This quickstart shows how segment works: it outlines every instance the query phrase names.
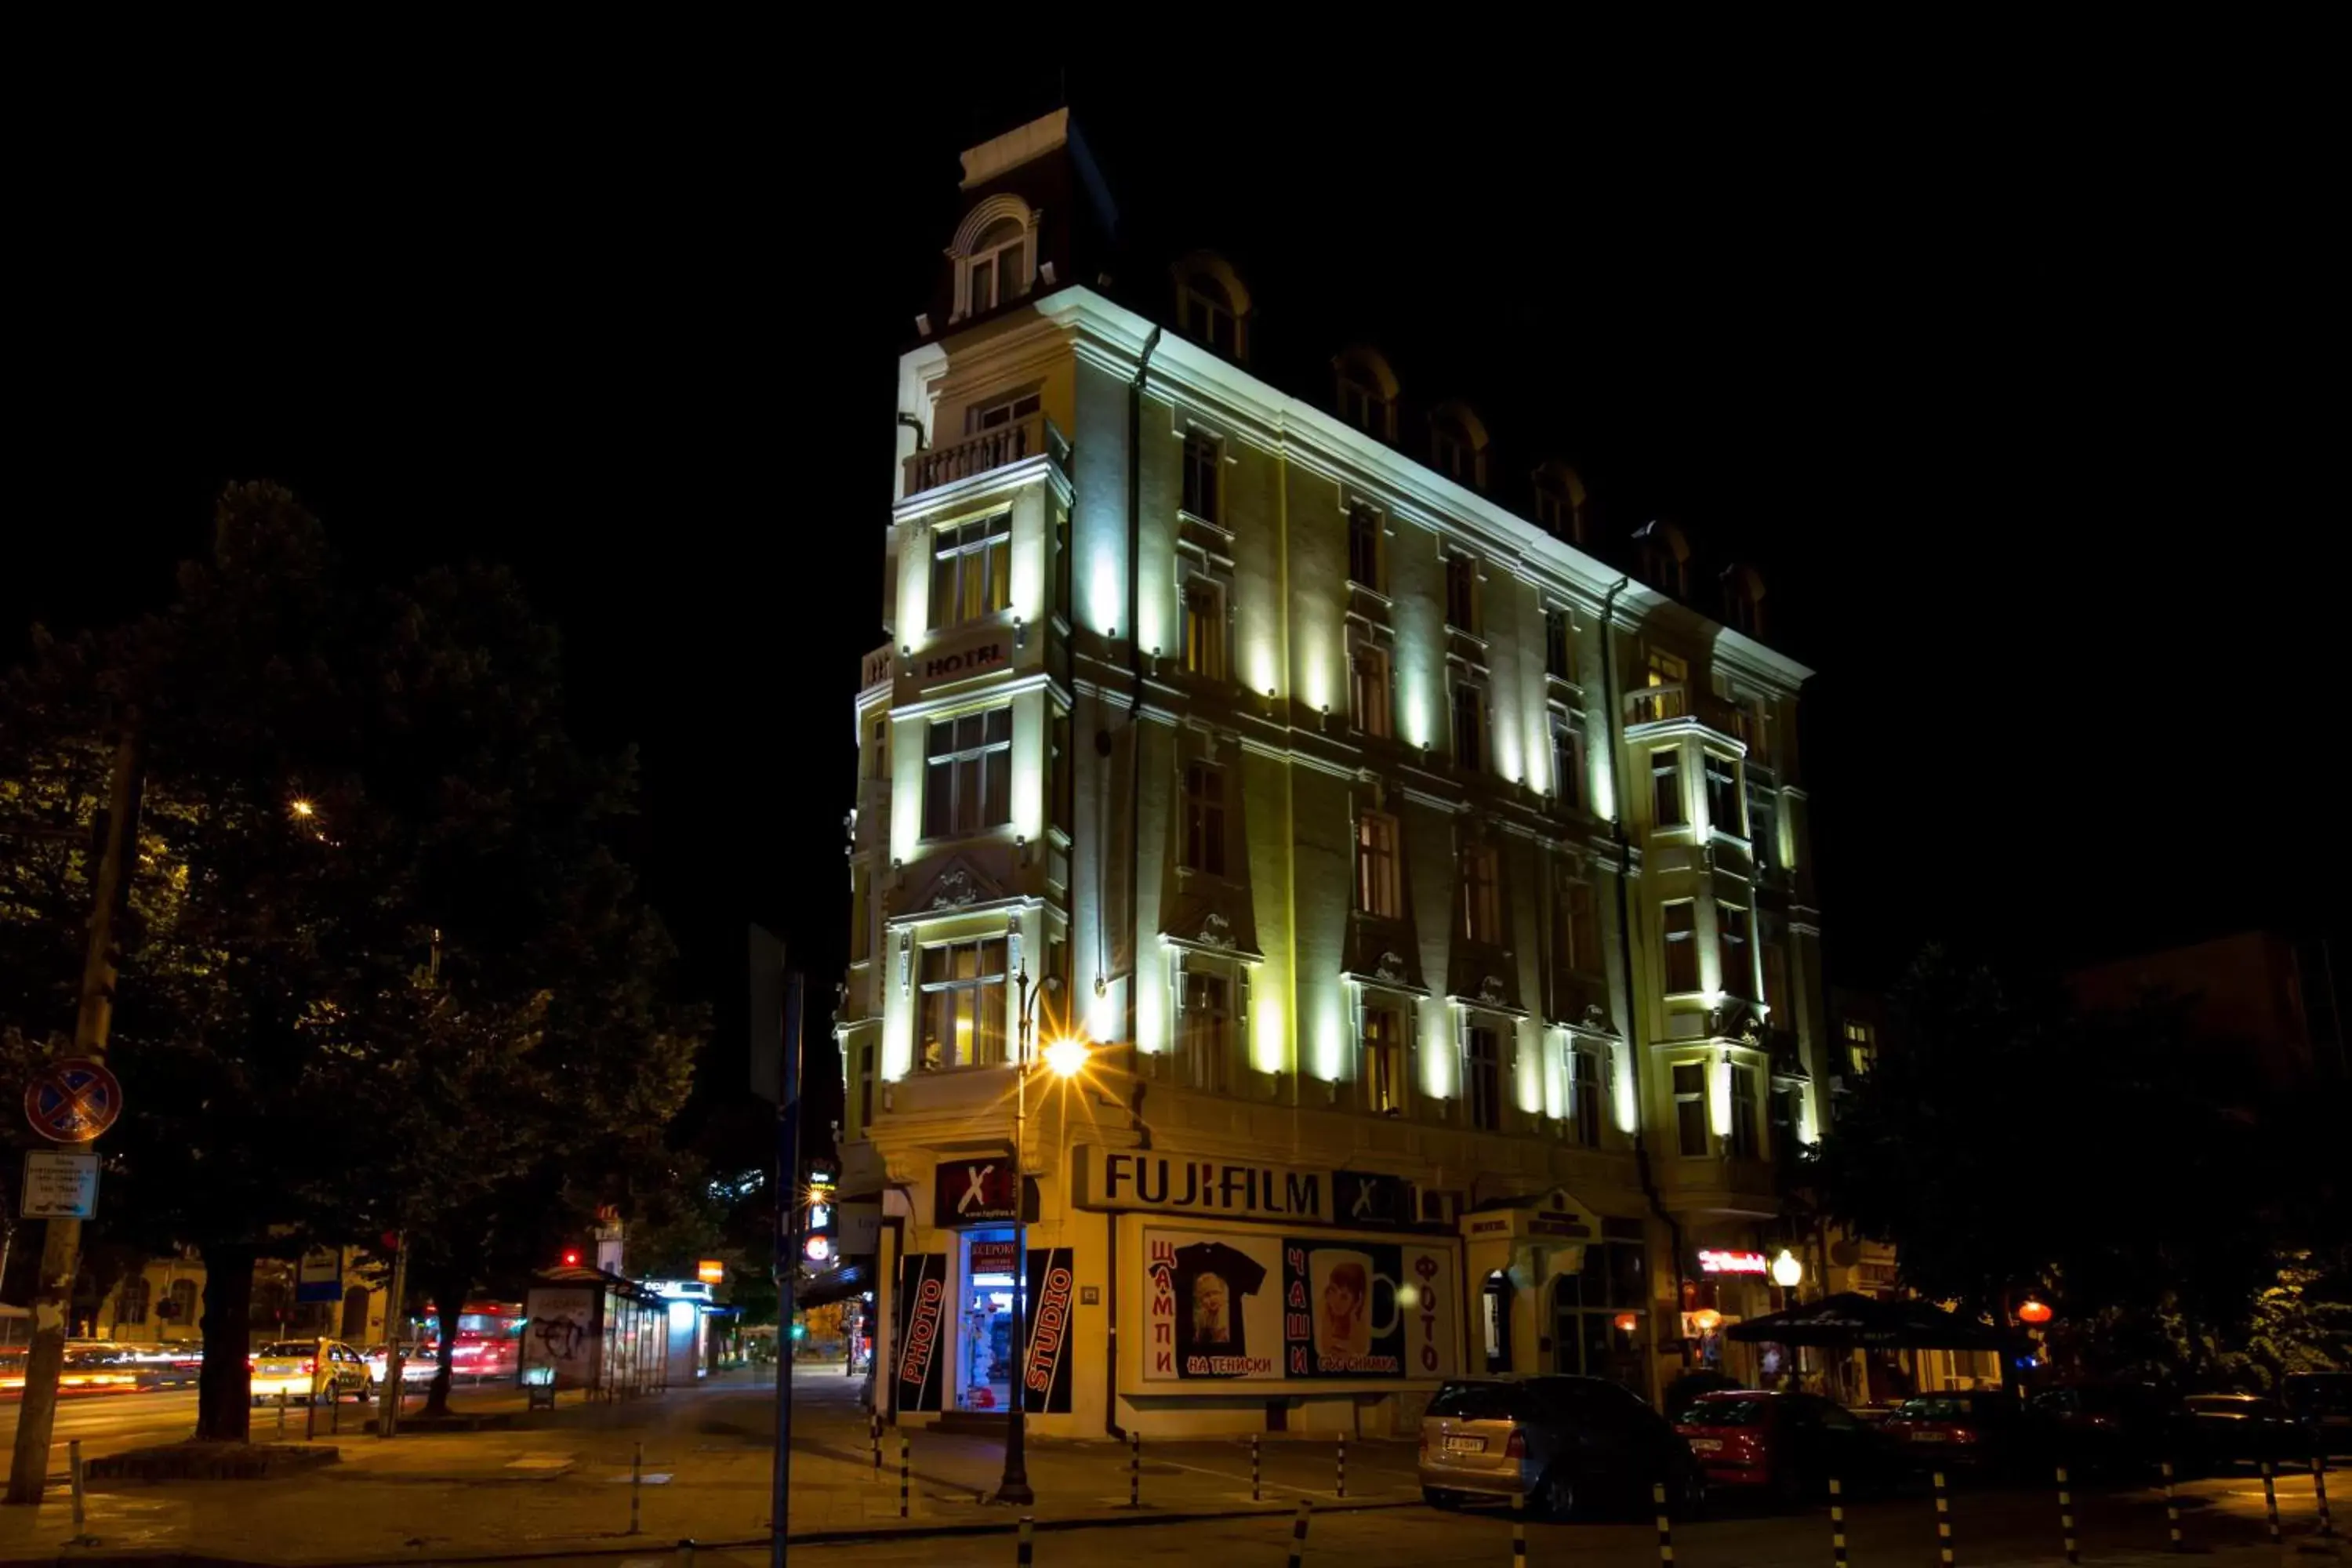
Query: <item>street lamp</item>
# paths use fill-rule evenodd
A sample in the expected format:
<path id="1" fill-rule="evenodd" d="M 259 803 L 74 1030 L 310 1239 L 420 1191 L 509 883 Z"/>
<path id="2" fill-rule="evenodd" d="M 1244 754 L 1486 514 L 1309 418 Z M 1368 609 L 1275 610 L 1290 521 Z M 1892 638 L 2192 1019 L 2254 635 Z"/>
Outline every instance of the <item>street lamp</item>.
<path id="1" fill-rule="evenodd" d="M 1802 1266 L 1790 1248 L 1783 1247 L 1770 1265 L 1770 1277 L 1775 1284 L 1784 1290 L 1793 1291 L 1801 1281 L 1803 1275 Z"/>
<path id="2" fill-rule="evenodd" d="M 1028 1294 L 1027 1218 L 1022 1158 L 1025 1131 L 1026 1082 L 1031 1065 L 1029 1046 L 1034 1005 L 1045 992 L 1060 990 L 1060 977 L 1049 974 L 1033 994 L 1024 956 L 1014 980 L 1018 988 L 1016 1088 L 1012 1165 L 1016 1234 L 1014 1354 L 1003 1475 L 996 1501 L 1024 1507 L 1035 1501 L 1025 1471 L 1025 1394 L 1024 1382 L 1031 1332 L 1031 1305 Z M 1045 1064 L 1056 1078 L 1069 1079 L 1084 1068 L 1088 1050 L 1082 1037 L 1061 1036 L 1048 1043 L 1042 1053 Z M 1018 920 L 1008 916 L 1008 934 L 1018 943 Z"/>

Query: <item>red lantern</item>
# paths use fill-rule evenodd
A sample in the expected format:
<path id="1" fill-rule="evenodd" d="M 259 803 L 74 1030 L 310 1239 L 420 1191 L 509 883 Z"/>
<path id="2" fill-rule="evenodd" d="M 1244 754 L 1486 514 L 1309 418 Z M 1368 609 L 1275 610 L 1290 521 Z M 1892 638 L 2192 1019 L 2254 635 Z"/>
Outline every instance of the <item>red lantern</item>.
<path id="1" fill-rule="evenodd" d="M 1721 1313 L 1712 1309 L 1703 1309 L 1692 1314 L 1692 1323 L 1703 1333 L 1711 1333 L 1720 1327 L 1722 1321 Z"/>
<path id="2" fill-rule="evenodd" d="M 2048 1322 L 2053 1315 L 2052 1307 L 2035 1297 L 2028 1297 L 2017 1309 L 2016 1316 L 2021 1321 L 2037 1326 Z"/>
<path id="3" fill-rule="evenodd" d="M 1640 1321 L 1638 1314 L 1630 1311 L 1618 1314 L 1614 1320 L 1614 1326 L 1622 1331 L 1629 1334 L 1637 1331 Z"/>

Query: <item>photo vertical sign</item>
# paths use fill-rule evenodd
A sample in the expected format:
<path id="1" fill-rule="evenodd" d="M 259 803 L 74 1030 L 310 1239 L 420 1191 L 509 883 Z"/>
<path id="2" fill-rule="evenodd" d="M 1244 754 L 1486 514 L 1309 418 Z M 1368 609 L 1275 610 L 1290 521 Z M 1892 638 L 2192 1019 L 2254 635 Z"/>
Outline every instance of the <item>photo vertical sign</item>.
<path id="1" fill-rule="evenodd" d="M 897 1332 L 898 1353 L 896 1409 L 906 1411 L 940 1411 L 946 1352 L 941 1342 L 947 1329 L 947 1256 L 943 1253 L 906 1254 L 900 1260 Z"/>

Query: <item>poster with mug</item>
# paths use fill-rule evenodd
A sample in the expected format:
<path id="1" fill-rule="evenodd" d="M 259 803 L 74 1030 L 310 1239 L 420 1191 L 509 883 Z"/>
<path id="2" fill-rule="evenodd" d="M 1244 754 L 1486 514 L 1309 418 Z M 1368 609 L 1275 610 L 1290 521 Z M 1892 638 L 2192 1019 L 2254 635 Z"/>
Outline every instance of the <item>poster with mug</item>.
<path id="1" fill-rule="evenodd" d="M 1145 1234 L 1145 1376 L 1146 1380 L 1267 1382 L 1301 1379 L 1386 1380 L 1444 1378 L 1455 1371 L 1454 1253 L 1444 1246 L 1346 1238 L 1311 1238 L 1236 1233 L 1148 1230 Z"/>

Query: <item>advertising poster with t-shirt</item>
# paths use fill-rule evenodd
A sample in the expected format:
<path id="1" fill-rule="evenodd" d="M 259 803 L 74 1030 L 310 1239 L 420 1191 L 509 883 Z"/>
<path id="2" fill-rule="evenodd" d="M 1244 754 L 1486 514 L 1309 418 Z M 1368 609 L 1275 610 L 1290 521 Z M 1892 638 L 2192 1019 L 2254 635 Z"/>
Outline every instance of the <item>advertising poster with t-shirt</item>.
<path id="1" fill-rule="evenodd" d="M 910 1412 L 940 1410 L 946 1361 L 948 1258 L 944 1253 L 905 1254 L 900 1259 L 895 1342 L 898 1350 L 895 1409 Z"/>
<path id="2" fill-rule="evenodd" d="M 1443 1377 L 1455 1371 L 1453 1253 L 1442 1247 L 1336 1237 L 1311 1238 L 1154 1229 L 1145 1231 L 1145 1326 L 1143 1374 L 1147 1380 L 1257 1382 L 1307 1379 L 1388 1381 Z"/>

